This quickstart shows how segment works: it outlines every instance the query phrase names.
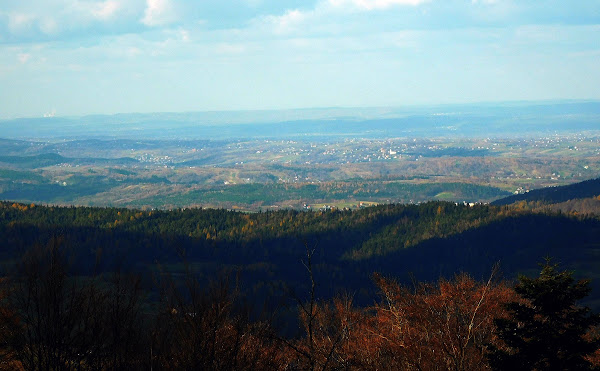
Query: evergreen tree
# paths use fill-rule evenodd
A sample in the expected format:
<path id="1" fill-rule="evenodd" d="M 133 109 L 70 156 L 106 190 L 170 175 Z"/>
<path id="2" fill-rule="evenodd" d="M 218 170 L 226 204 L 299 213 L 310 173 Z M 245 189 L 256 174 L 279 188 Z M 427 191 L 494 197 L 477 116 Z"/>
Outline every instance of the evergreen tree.
<path id="1" fill-rule="evenodd" d="M 506 345 L 502 347 L 492 346 L 489 358 L 491 366 L 495 369 L 503 370 L 589 370 L 594 367 L 585 359 L 598 348 L 599 343 L 598 339 L 588 339 L 585 335 L 593 326 L 600 323 L 598 315 L 591 314 L 589 308 L 577 306 L 577 302 L 590 293 L 589 280 L 580 280 L 575 282 L 571 272 L 558 270 L 557 265 L 553 264 L 547 258 L 538 278 L 529 278 L 521 275 L 515 289 L 521 300 L 508 303 L 507 308 L 510 317 L 495 320 L 498 338 Z"/>

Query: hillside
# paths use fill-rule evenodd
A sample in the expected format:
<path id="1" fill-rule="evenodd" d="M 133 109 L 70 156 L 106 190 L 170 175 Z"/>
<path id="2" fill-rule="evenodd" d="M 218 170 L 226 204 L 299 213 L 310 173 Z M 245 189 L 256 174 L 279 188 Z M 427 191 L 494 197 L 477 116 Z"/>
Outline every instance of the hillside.
<path id="1" fill-rule="evenodd" d="M 597 178 L 565 186 L 553 187 L 538 189 L 522 194 L 515 195 L 500 199 L 492 202 L 492 205 L 507 205 L 521 201 L 526 201 L 530 202 L 534 201 L 548 203 L 559 203 L 577 199 L 591 198 L 600 195 L 600 178 Z"/>
<path id="2" fill-rule="evenodd" d="M 302 262 L 308 249 L 314 249 L 315 274 L 319 296 L 330 297 L 340 291 L 355 292 L 357 301 L 365 304 L 369 297 L 371 275 L 375 272 L 395 276 L 406 282 L 413 278 L 429 281 L 451 276 L 461 271 L 469 272 L 477 278 L 485 277 L 496 262 L 500 262 L 505 277 L 514 278 L 517 273 L 534 270 L 543 257 L 552 256 L 580 276 L 598 278 L 600 239 L 600 223 L 599 219 L 525 212 L 485 205 L 467 206 L 444 202 L 431 202 L 419 205 L 383 205 L 352 211 L 333 210 L 312 212 L 282 211 L 251 214 L 211 209 L 185 209 L 169 211 L 141 211 L 126 209 L 78 207 L 48 207 L 10 203 L 0 203 L 0 238 L 3 242 L 1 260 L 10 267 L 32 246 L 43 246 L 54 236 L 59 236 L 70 253 L 73 266 L 83 276 L 97 270 L 112 271 L 115 267 L 144 274 L 151 290 L 152 273 L 162 269 L 177 276 L 189 268 L 204 282 L 221 272 L 239 272 L 244 288 L 258 301 L 276 297 L 289 298 L 291 290 L 301 295 L 307 292 L 307 274 Z M 598 301 L 600 291 L 597 287 L 589 300 Z"/>

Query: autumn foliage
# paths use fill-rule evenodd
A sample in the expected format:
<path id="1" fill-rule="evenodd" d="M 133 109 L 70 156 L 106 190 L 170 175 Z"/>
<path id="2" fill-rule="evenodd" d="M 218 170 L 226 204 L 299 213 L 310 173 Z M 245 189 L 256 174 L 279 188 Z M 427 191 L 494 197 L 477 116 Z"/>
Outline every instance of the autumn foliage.
<path id="1" fill-rule="evenodd" d="M 4 280 L 0 294 L 0 369 L 102 370 L 107 369 L 250 370 L 483 370 L 490 369 L 495 355 L 523 357 L 527 352 L 515 350 L 515 341 L 506 341 L 506 329 L 498 325 L 504 323 L 526 329 L 526 315 L 515 320 L 515 308 L 531 308 L 540 280 L 521 278 L 522 283 L 515 286 L 495 279 L 495 271 L 486 281 L 478 281 L 466 274 L 458 274 L 452 279 L 441 279 L 436 283 L 415 283 L 411 286 L 402 285 L 393 279 L 375 274 L 373 280 L 379 293 L 372 306 L 364 307 L 355 306 L 352 295 L 341 296 L 325 303 L 316 298 L 310 258 L 305 265 L 310 277 L 310 294 L 307 300 L 297 300 L 300 335 L 294 338 L 280 336 L 269 320 L 256 321 L 244 305 L 236 285 L 226 279 L 216 280 L 206 288 L 190 274 L 182 280 L 165 279 L 160 282 L 159 301 L 154 311 L 143 309 L 142 298 L 138 289 L 139 280 L 117 275 L 105 283 L 96 280 L 79 282 L 67 274 L 56 240 L 49 247 L 51 265 L 44 265 L 45 253 L 25 262 L 25 274 L 17 285 L 11 287 Z M 574 324 L 564 315 L 563 327 L 571 340 L 595 347 L 582 354 L 593 366 L 598 364 L 598 330 L 590 326 L 598 323 L 596 315 Z M 589 313 L 572 303 L 564 307 L 569 313 Z M 576 299 L 588 292 L 585 280 L 573 287 L 580 289 Z M 558 273 L 569 286 L 573 282 L 569 272 Z M 558 334 L 553 341 L 560 342 L 563 336 Z M 544 338 L 536 339 L 543 345 Z M 531 284 L 523 291 L 524 284 Z"/>
<path id="2" fill-rule="evenodd" d="M 298 342 L 298 362 L 302 369 L 352 369 L 371 370 L 392 369 L 415 370 L 476 370 L 487 369 L 486 356 L 487 345 L 497 340 L 494 331 L 494 319 L 506 315 L 504 304 L 515 298 L 514 291 L 504 283 L 495 282 L 491 279 L 486 282 L 478 282 L 464 273 L 451 280 L 441 280 L 436 284 L 419 283 L 412 287 L 402 286 L 392 279 L 375 275 L 374 280 L 380 292 L 380 298 L 374 306 L 364 309 L 354 307 L 349 297 L 335 299 L 332 303 L 317 306 L 312 317 L 302 313 L 302 322 L 308 335 Z M 311 336 L 309 326 L 313 328 Z"/>
<path id="3" fill-rule="evenodd" d="M 421 283 L 411 289 L 400 285 L 391 280 L 376 276 L 376 282 L 381 292 L 381 300 L 375 307 L 374 327 L 372 330 L 379 340 L 379 351 L 386 366 L 408 369 L 435 369 L 470 370 L 481 369 L 485 361 L 485 353 L 486 345 L 494 341 L 494 318 L 505 315 L 503 305 L 514 296 L 513 291 L 504 284 L 494 283 L 491 278 L 487 283 L 479 283 L 464 273 L 450 281 L 441 279 L 437 285 Z"/>

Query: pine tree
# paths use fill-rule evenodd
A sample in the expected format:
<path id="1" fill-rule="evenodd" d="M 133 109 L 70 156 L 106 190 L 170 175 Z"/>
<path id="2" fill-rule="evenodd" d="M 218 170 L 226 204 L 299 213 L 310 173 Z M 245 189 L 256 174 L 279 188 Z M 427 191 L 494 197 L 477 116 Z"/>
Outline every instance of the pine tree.
<path id="1" fill-rule="evenodd" d="M 590 370 L 594 368 L 585 358 L 594 352 L 600 344 L 598 339 L 589 339 L 584 336 L 593 326 L 600 323 L 600 316 L 591 314 L 589 308 L 577 306 L 576 303 L 588 295 L 590 290 L 588 279 L 575 282 L 570 271 L 559 271 L 557 265 L 551 264 L 550 259 L 546 259 L 539 276 L 535 278 L 520 276 L 515 291 L 523 300 L 507 303 L 509 318 L 497 319 L 495 323 L 498 337 L 504 342 L 504 347 L 491 346 L 489 358 L 491 366 L 497 370 Z"/>

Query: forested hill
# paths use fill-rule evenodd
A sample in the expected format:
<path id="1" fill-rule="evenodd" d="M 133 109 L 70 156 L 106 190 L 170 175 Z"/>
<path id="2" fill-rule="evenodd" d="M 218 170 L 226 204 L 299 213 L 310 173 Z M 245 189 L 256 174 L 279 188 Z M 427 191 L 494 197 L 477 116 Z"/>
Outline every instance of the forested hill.
<path id="1" fill-rule="evenodd" d="M 441 276 L 449 277 L 461 271 L 469 272 L 477 278 L 486 277 L 495 263 L 499 262 L 506 277 L 514 277 L 517 273 L 537 269 L 537 265 L 544 256 L 553 256 L 567 268 L 576 270 L 576 275 L 597 278 L 600 261 L 600 220 L 592 217 L 585 218 L 547 213 L 533 213 L 486 205 L 468 206 L 445 202 L 433 202 L 417 205 L 381 205 L 353 211 L 336 210 L 300 212 L 291 210 L 251 214 L 211 209 L 184 209 L 168 211 L 143 211 L 127 209 L 76 207 L 49 207 L 3 202 L 0 206 L 0 256 L 5 270 L 13 266 L 30 247 L 46 245 L 51 238 L 58 237 L 70 254 L 73 267 L 80 274 L 113 270 L 115 266 L 149 276 L 158 269 L 177 274 L 189 268 L 202 280 L 212 278 L 219 272 L 238 271 L 244 287 L 256 299 L 289 295 L 290 289 L 300 294 L 307 292 L 308 280 L 304 265 L 307 249 L 315 252 L 313 258 L 319 296 L 328 297 L 340 291 L 355 292 L 357 300 L 369 298 L 370 278 L 374 272 L 395 276 L 407 282 L 413 277 L 420 280 L 435 280 Z M 600 297 L 600 289 L 592 293 L 591 300 Z"/>
<path id="2" fill-rule="evenodd" d="M 546 188 L 533 190 L 527 193 L 515 195 L 500 199 L 491 203 L 494 205 L 507 205 L 521 201 L 537 201 L 547 203 L 559 203 L 571 200 L 588 198 L 600 195 L 600 178 L 598 178 L 564 186 Z"/>

